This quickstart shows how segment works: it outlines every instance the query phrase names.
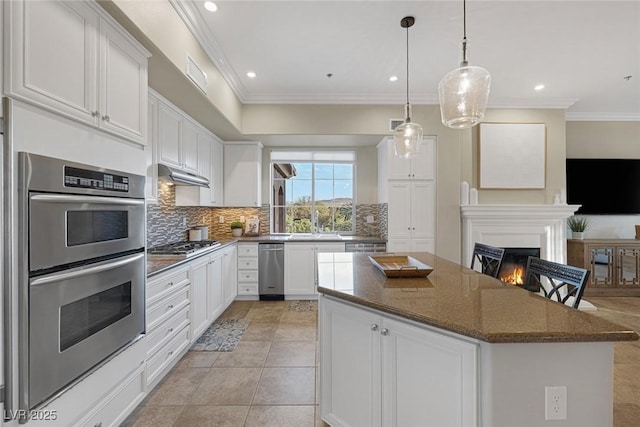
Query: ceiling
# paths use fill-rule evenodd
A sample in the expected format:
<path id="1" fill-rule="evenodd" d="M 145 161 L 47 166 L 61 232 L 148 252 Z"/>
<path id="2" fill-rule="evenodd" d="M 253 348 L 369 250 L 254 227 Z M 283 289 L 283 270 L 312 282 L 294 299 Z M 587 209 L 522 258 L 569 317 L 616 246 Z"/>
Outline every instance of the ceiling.
<path id="1" fill-rule="evenodd" d="M 442 76 L 459 65 L 462 33 L 462 0 L 428 1 L 217 1 L 218 12 L 205 11 L 202 0 L 170 0 L 194 33 L 243 103 L 358 104 L 403 104 L 406 96 L 406 30 L 399 25 L 403 16 L 415 16 L 416 24 L 409 29 L 410 59 L 410 100 L 412 104 L 437 104 L 437 85 Z M 493 77 L 488 106 L 496 108 L 566 108 L 568 120 L 640 120 L 640 1 L 492 1 L 468 0 L 467 5 L 467 35 L 469 39 L 469 63 L 487 68 Z M 536 93 L 533 87 L 544 83 L 545 89 Z M 258 76 L 252 80 L 245 75 L 253 70 Z M 397 82 L 388 81 L 391 75 L 399 76 Z"/>

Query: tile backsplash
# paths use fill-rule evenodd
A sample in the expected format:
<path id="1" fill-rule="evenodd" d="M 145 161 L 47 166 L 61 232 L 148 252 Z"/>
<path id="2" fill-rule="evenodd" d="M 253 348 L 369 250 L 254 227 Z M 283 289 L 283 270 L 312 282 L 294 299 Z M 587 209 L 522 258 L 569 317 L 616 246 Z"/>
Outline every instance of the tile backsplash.
<path id="1" fill-rule="evenodd" d="M 198 225 L 207 225 L 209 229 L 209 239 L 228 239 L 232 237 L 230 223 L 234 221 L 239 221 L 242 215 L 245 219 L 258 216 L 260 220 L 260 235 L 269 234 L 270 216 L 269 205 L 264 205 L 260 208 L 194 207 L 175 206 L 175 187 L 164 182 L 160 182 L 158 188 L 158 205 L 147 205 L 147 246 L 151 247 L 188 240 L 188 230 Z M 380 236 L 386 239 L 387 231 L 387 204 L 361 204 L 356 206 L 356 234 L 366 236 Z M 374 222 L 369 224 L 365 220 L 369 215 L 373 216 Z M 219 222 L 222 217 L 224 222 Z"/>

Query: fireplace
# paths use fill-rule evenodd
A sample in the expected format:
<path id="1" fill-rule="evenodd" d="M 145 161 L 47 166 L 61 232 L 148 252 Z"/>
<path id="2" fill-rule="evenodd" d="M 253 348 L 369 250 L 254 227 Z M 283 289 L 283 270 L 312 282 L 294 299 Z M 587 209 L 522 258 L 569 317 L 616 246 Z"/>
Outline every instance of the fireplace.
<path id="1" fill-rule="evenodd" d="M 505 283 L 509 284 L 522 286 L 524 283 L 524 276 L 528 258 L 529 256 L 540 257 L 540 248 L 506 248 L 500 270 L 498 274 L 498 278 Z"/>

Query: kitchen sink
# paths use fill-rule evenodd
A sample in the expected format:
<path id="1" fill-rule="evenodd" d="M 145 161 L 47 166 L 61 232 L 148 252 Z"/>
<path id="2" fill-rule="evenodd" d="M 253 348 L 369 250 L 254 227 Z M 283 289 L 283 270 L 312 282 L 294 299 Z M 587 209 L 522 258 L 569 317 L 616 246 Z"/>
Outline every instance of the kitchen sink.
<path id="1" fill-rule="evenodd" d="M 343 238 L 339 234 L 331 233 L 295 233 L 297 234 L 292 234 L 287 237 L 287 240 L 340 240 Z"/>

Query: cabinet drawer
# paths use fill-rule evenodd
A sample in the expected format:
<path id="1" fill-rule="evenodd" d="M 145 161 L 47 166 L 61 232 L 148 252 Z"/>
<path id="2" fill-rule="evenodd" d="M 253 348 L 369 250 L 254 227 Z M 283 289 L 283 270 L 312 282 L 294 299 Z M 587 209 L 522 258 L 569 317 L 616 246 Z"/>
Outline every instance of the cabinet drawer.
<path id="1" fill-rule="evenodd" d="M 151 304 L 160 299 L 174 290 L 188 283 L 189 283 L 189 272 L 188 268 L 159 278 L 155 278 L 148 282 L 146 289 L 146 294 L 147 302 Z"/>
<path id="2" fill-rule="evenodd" d="M 189 325 L 190 321 L 190 306 L 184 306 L 178 313 L 154 327 L 152 330 L 147 331 L 147 335 L 146 339 L 147 345 L 147 358 L 153 357 L 158 350 L 175 336 L 180 330 Z"/>
<path id="3" fill-rule="evenodd" d="M 238 273 L 238 281 L 241 282 L 253 282 L 257 283 L 258 281 L 258 272 L 255 270 L 251 270 L 247 271 L 243 270 L 239 270 Z"/>
<path id="4" fill-rule="evenodd" d="M 257 244 L 255 245 L 238 245 L 238 256 L 241 257 L 245 256 L 250 257 L 257 257 L 258 255 L 258 248 Z"/>
<path id="5" fill-rule="evenodd" d="M 238 295 L 258 295 L 258 287 L 257 283 L 253 284 L 244 283 L 240 283 L 238 286 Z"/>
<path id="6" fill-rule="evenodd" d="M 258 268 L 258 258 L 239 257 L 238 260 L 238 269 L 241 270 L 257 270 Z"/>
<path id="7" fill-rule="evenodd" d="M 189 305 L 190 291 L 189 286 L 185 286 L 174 294 L 171 294 L 147 308 L 147 330 L 153 330 L 156 325 L 160 324 L 164 320 L 174 315 L 184 307 Z"/>
<path id="8" fill-rule="evenodd" d="M 147 385 L 148 385 L 154 382 L 162 371 L 179 357 L 182 351 L 188 347 L 190 343 L 189 331 L 189 327 L 187 326 L 176 334 L 166 345 L 162 347 L 154 357 L 148 360 L 146 368 L 147 368 Z"/>
<path id="9" fill-rule="evenodd" d="M 141 366 L 129 379 L 125 380 L 124 385 L 106 398 L 103 406 L 99 409 L 84 422 L 81 423 L 82 426 L 91 427 L 99 426 L 103 427 L 119 425 L 131 411 L 144 397 L 144 365 Z"/>

